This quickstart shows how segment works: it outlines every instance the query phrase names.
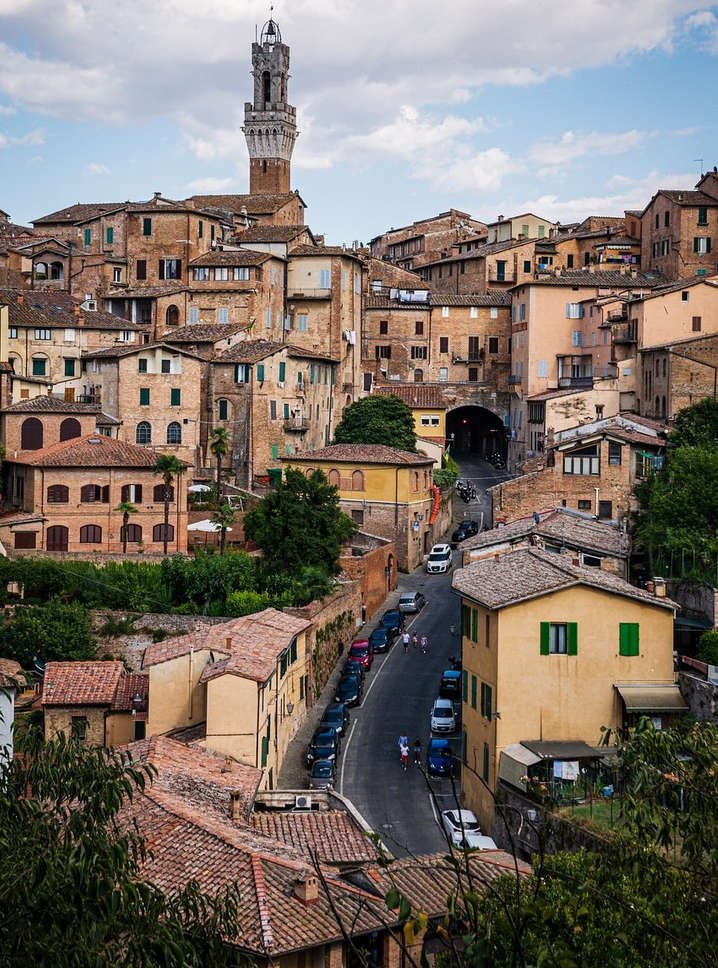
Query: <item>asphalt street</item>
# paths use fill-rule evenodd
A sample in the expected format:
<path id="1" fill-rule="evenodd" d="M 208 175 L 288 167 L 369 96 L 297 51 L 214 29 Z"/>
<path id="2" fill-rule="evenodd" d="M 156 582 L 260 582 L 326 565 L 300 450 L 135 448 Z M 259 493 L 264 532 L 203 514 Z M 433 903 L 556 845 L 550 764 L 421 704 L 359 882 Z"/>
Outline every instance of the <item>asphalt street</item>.
<path id="1" fill-rule="evenodd" d="M 452 571 L 444 575 L 427 575 L 422 567 L 411 574 L 399 576 L 399 590 L 421 590 L 429 602 L 420 615 L 407 617 L 408 630 L 427 634 L 429 639 L 428 655 L 412 649 L 405 656 L 400 641 L 386 654 L 375 657 L 372 671 L 368 673 L 362 705 L 352 711 L 351 725 L 342 749 L 337 789 L 351 799 L 373 829 L 379 834 L 389 850 L 397 856 L 438 851 L 447 847 L 438 823 L 437 812 L 455 805 L 456 796 L 448 779 L 426 779 L 422 771 L 410 764 L 406 773 L 401 766 L 397 737 L 406 733 L 411 747 L 418 736 L 424 755 L 430 736 L 430 710 L 438 692 L 439 681 L 450 655 L 459 655 L 460 600 L 451 591 Z M 466 504 L 456 496 L 454 500 L 454 521 L 469 517 L 479 520 L 491 508 L 485 494 L 486 487 L 505 478 L 492 465 L 468 455 L 459 461 L 462 477 L 470 477 L 476 481 L 477 500 Z M 456 755 L 460 753 L 460 728 L 450 739 Z M 461 551 L 454 552 L 454 568 L 460 563 Z"/>

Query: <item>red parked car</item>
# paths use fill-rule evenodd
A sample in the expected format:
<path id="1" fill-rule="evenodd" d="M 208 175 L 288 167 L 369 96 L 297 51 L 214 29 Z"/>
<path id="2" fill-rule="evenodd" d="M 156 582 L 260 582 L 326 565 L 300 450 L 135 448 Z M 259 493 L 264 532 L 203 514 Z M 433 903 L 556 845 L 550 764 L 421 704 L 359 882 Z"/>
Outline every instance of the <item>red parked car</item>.
<path id="1" fill-rule="evenodd" d="M 348 659 L 360 662 L 367 671 L 371 668 L 373 660 L 373 649 L 367 638 L 353 641 L 349 651 Z"/>

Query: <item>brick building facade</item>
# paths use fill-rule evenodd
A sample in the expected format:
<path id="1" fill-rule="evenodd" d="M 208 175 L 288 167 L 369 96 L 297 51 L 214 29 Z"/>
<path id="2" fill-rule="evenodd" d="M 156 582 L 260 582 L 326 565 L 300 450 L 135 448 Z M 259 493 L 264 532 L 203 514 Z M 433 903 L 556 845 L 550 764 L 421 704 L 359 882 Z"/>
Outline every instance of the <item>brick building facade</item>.
<path id="1" fill-rule="evenodd" d="M 694 191 L 659 189 L 642 212 L 642 266 L 647 270 L 655 270 L 671 281 L 697 274 L 712 274 L 718 270 L 718 173 L 715 169 L 700 178 Z"/>

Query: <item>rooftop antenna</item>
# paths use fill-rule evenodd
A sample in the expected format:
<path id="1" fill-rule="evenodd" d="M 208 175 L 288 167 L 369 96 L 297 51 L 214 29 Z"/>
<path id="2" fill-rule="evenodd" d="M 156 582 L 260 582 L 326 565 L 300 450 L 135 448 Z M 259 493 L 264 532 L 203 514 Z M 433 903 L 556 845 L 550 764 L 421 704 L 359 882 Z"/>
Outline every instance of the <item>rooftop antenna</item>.
<path id="1" fill-rule="evenodd" d="M 704 159 L 702 158 L 698 158 L 693 160 L 694 163 L 699 163 L 700 167 L 699 172 L 701 176 L 705 173 L 703 169 L 704 165 Z"/>

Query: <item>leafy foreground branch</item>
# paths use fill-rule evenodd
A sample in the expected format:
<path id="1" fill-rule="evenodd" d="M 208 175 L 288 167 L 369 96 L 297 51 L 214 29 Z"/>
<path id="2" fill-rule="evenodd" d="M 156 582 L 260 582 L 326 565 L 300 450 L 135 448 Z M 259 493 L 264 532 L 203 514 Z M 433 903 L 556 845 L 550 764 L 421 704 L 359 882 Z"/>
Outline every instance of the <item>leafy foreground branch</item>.
<path id="1" fill-rule="evenodd" d="M 0 947 L 2 965 L 11 968 L 32 965 L 50 968 L 95 968 L 100 966 L 185 968 L 193 965 L 236 966 L 241 956 L 224 942 L 237 936 L 239 895 L 232 889 L 216 899 L 203 894 L 194 880 L 170 897 L 141 877 L 146 848 L 126 810 L 135 789 L 142 791 L 152 778 L 152 767 L 132 765 L 126 752 L 85 748 L 61 738 L 44 744 L 39 734 L 28 732 L 21 755 L 0 769 L 0 906 Z"/>

